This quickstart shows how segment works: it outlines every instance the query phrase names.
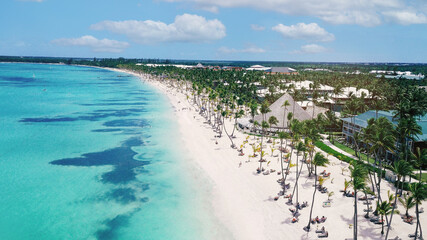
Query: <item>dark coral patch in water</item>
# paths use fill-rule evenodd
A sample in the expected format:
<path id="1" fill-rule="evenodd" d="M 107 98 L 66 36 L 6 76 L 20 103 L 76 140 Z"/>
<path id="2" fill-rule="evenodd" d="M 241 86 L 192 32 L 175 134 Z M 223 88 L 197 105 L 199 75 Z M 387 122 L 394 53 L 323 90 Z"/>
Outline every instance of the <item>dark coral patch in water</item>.
<path id="1" fill-rule="evenodd" d="M 97 110 L 93 112 L 86 115 L 82 115 L 74 117 L 67 117 L 69 116 L 61 117 L 53 117 L 31 118 L 24 118 L 19 121 L 21 122 L 31 123 L 50 122 L 61 122 L 84 121 L 98 121 L 105 118 L 112 117 L 120 117 L 137 116 L 138 114 L 139 113 L 145 111 L 142 109 L 136 109 L 131 109 L 108 110 Z"/>
<path id="2" fill-rule="evenodd" d="M 123 129 L 115 128 L 109 128 L 105 129 L 100 129 L 90 130 L 93 132 L 118 132 L 123 131 Z"/>
<path id="3" fill-rule="evenodd" d="M 122 120 L 114 120 L 106 122 L 102 125 L 109 127 L 143 127 L 148 125 L 147 121 L 142 119 L 124 119 Z"/>
<path id="4" fill-rule="evenodd" d="M 84 154 L 80 157 L 61 159 L 50 162 L 49 164 L 67 166 L 101 166 L 110 165 L 114 166 L 113 171 L 103 174 L 102 181 L 106 183 L 111 183 L 115 184 L 124 183 L 134 180 L 136 175 L 135 168 L 141 167 L 150 163 L 147 161 L 139 161 L 134 159 L 134 156 L 138 154 L 132 150 L 132 147 L 137 146 L 141 146 L 143 143 L 140 138 L 134 137 L 127 140 L 119 147 L 105 150 L 100 152 L 88 153 Z"/>
<path id="5" fill-rule="evenodd" d="M 134 214 L 134 212 L 130 212 L 132 213 L 118 215 L 115 217 L 104 222 L 106 228 L 101 230 L 98 230 L 95 235 L 96 235 L 97 239 L 101 240 L 105 240 L 118 239 L 118 229 L 127 225 L 128 225 L 130 217 Z"/>
<path id="6" fill-rule="evenodd" d="M 137 199 L 137 197 L 135 195 L 135 190 L 131 188 L 117 188 L 119 189 L 115 189 L 109 193 L 108 192 L 107 198 L 112 199 L 118 202 L 125 204 L 136 201 Z"/>

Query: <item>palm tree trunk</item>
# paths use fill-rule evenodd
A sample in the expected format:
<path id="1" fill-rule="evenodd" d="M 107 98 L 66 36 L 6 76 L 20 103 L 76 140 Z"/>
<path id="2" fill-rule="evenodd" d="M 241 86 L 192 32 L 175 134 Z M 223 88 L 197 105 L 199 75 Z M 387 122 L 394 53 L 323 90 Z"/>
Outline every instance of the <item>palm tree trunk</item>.
<path id="1" fill-rule="evenodd" d="M 369 202 L 366 191 L 364 191 L 365 197 L 366 198 L 367 212 L 365 216 L 365 218 L 369 218 Z"/>
<path id="2" fill-rule="evenodd" d="M 282 155 L 283 157 L 283 150 L 282 152 L 283 148 L 283 139 L 280 139 L 281 143 L 280 156 L 281 167 L 282 179 L 282 184 L 284 184 L 284 180 L 285 178 L 284 179 L 283 164 L 283 160 Z"/>
<path id="3" fill-rule="evenodd" d="M 309 220 L 307 227 L 307 231 L 311 230 L 310 229 L 310 227 L 312 216 L 313 206 L 314 204 L 315 196 L 317 189 L 317 166 L 315 166 L 315 179 L 314 190 L 313 194 L 311 207 L 310 211 Z"/>
<path id="4" fill-rule="evenodd" d="M 259 171 L 262 172 L 262 151 L 263 143 L 264 129 L 262 129 L 261 139 L 260 152 L 260 164 Z"/>
<path id="5" fill-rule="evenodd" d="M 400 179 L 398 177 L 397 182 L 397 183 L 395 195 L 394 204 L 391 212 L 391 216 L 389 221 L 388 223 L 387 230 L 386 234 L 385 239 L 387 239 L 391 225 L 393 217 L 394 211 L 395 210 L 398 196 L 397 196 L 399 188 L 398 188 Z"/>
<path id="6" fill-rule="evenodd" d="M 223 128 L 226 134 L 230 140 L 232 144 L 231 143 L 231 148 L 235 148 L 235 145 L 232 139 L 232 138 L 228 133 L 225 126 L 225 121 L 223 117 L 222 125 L 223 123 Z"/>
<path id="7" fill-rule="evenodd" d="M 418 227 L 419 225 L 421 230 L 421 227 L 419 223 L 419 215 L 418 202 L 416 202 L 416 213 L 417 221 L 415 235 L 414 239 L 417 239 L 418 231 Z"/>
<path id="8" fill-rule="evenodd" d="M 296 186 L 296 201 L 298 204 L 298 180 L 299 176 L 298 171 L 298 160 L 299 152 L 297 152 L 296 168 L 296 180 L 294 189 Z M 301 167 L 301 171 L 302 169 L 303 164 Z"/>
<path id="9" fill-rule="evenodd" d="M 357 192 L 355 189 L 354 196 L 354 225 L 353 223 L 354 227 L 354 238 L 352 239 L 357 240 Z"/>
<path id="10" fill-rule="evenodd" d="M 289 170 L 291 161 L 293 153 L 293 148 L 291 145 L 291 149 L 289 159 L 286 170 L 287 173 Z M 284 185 L 285 183 L 288 175 L 289 175 L 288 173 L 285 177 L 284 181 Z M 286 139 L 285 146 L 285 150 L 287 146 L 287 141 Z"/>
<path id="11" fill-rule="evenodd" d="M 234 126 L 233 129 L 232 133 L 231 134 L 232 137 L 234 137 L 234 132 L 237 127 L 237 118 L 235 118 L 235 122 L 233 126 Z"/>
<path id="12" fill-rule="evenodd" d="M 300 174 L 302 170 L 302 167 L 305 165 L 301 165 L 299 172 L 297 167 L 296 172 L 297 174 L 296 179 L 293 191 L 291 196 L 291 200 L 293 200 L 294 194 L 296 189 L 296 203 L 298 203 L 298 181 Z"/>

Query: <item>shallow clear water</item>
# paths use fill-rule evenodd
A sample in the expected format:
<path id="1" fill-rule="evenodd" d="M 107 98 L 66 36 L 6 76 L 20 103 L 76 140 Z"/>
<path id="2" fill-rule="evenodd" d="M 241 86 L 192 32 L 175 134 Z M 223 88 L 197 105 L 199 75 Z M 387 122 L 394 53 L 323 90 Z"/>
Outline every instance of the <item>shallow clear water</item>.
<path id="1" fill-rule="evenodd" d="M 179 133 L 173 119 L 173 109 L 162 94 L 132 76 L 97 68 L 57 65 L 0 63 L 0 193 L 0 239 L 192 239 L 229 238 L 229 235 L 213 217 L 208 199 L 209 187 L 208 181 L 197 175 L 190 166 L 180 142 Z"/>

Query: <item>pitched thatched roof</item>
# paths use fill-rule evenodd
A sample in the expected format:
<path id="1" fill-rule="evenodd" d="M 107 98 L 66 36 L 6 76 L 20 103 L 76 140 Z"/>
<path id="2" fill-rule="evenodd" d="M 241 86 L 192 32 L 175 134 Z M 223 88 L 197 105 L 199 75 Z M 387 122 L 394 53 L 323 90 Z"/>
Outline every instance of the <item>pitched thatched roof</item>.
<path id="1" fill-rule="evenodd" d="M 275 116 L 279 121 L 279 123 L 275 126 L 271 126 L 273 127 L 282 128 L 283 126 L 287 129 L 287 117 L 288 113 L 294 111 L 294 119 L 298 119 L 300 121 L 311 119 L 311 115 L 307 113 L 304 109 L 302 109 L 300 105 L 298 105 L 288 93 L 286 93 L 281 97 L 269 107 L 271 111 L 272 112 L 267 113 L 265 119 L 267 122 L 270 116 Z M 283 104 L 287 99 L 290 105 L 290 106 L 287 107 L 286 115 L 284 119 L 284 107 L 282 107 Z M 255 121 L 257 121 L 260 123 L 263 121 L 261 113 L 260 115 L 255 116 Z"/>

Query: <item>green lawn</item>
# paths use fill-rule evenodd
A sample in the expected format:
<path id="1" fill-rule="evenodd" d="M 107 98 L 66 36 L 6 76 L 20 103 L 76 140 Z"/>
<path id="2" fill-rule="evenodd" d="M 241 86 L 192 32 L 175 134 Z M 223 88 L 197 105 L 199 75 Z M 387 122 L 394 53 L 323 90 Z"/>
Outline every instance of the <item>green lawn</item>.
<path id="1" fill-rule="evenodd" d="M 422 176 L 422 181 L 425 182 L 427 182 L 427 173 L 422 173 L 421 178 Z M 414 178 L 418 179 L 419 181 L 419 173 L 417 170 L 415 175 L 414 173 Z M 415 171 L 414 172 L 415 174 Z"/>
<path id="2" fill-rule="evenodd" d="M 355 151 L 351 148 L 337 141 L 334 141 L 333 145 L 334 145 L 344 151 L 354 156 L 356 156 Z M 362 153 L 361 155 L 361 159 L 366 162 L 367 162 L 368 158 L 367 155 L 366 155 Z M 372 163 L 374 163 L 374 159 L 373 158 L 369 158 L 369 162 Z"/>

